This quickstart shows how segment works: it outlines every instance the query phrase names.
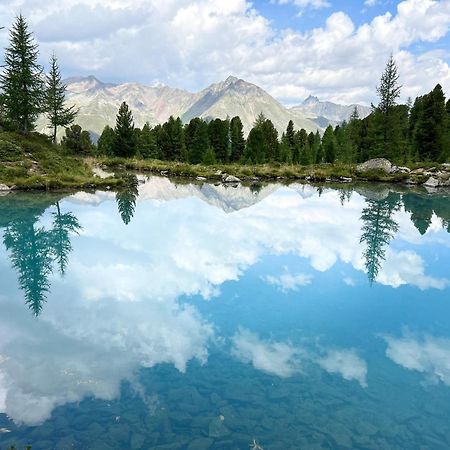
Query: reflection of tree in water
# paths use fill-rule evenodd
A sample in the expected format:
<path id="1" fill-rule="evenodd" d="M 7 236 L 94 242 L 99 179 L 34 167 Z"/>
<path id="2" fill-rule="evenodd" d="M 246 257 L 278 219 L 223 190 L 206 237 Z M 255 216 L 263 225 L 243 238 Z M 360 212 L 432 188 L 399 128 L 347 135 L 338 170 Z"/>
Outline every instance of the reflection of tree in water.
<path id="1" fill-rule="evenodd" d="M 416 228 L 420 232 L 421 236 L 425 234 L 431 224 L 432 217 L 433 213 L 433 207 L 431 199 L 414 193 L 403 194 L 403 202 L 405 211 L 411 213 L 411 220 Z"/>
<path id="2" fill-rule="evenodd" d="M 68 261 L 68 256 L 72 249 L 69 233 L 78 233 L 81 227 L 77 219 L 71 213 L 61 214 L 59 203 L 56 204 L 57 211 L 53 214 L 54 218 L 52 229 L 48 230 L 35 224 L 40 219 L 37 215 L 11 221 L 6 228 L 3 237 L 5 247 L 10 252 L 12 265 L 19 275 L 19 284 L 25 295 L 25 302 L 37 317 L 41 313 L 50 286 L 49 277 L 53 271 L 53 265 L 56 261 L 60 272 L 64 274 Z"/>
<path id="3" fill-rule="evenodd" d="M 363 222 L 362 233 L 360 242 L 366 244 L 366 248 L 363 254 L 366 269 L 370 283 L 373 283 L 377 277 L 382 264 L 385 259 L 386 248 L 399 228 L 398 225 L 392 218 L 393 213 L 398 209 L 400 204 L 398 195 L 394 194 L 389 194 L 388 198 L 381 200 L 366 200 L 367 206 L 363 209 L 361 219 Z"/>
<path id="4" fill-rule="evenodd" d="M 35 218 L 28 220 L 21 220 L 14 222 L 5 230 L 4 237 L 4 242 L 5 246 L 11 253 L 11 259 L 12 265 L 19 275 L 19 284 L 25 295 L 25 302 L 37 317 L 40 314 L 43 304 L 46 300 L 46 295 L 50 287 L 48 278 L 52 271 L 53 256 L 49 233 L 44 228 L 35 226 Z"/>
<path id="5" fill-rule="evenodd" d="M 117 192 L 116 196 L 116 200 L 118 207 L 119 212 L 123 221 L 125 225 L 128 225 L 134 215 L 136 205 L 136 201 L 139 194 L 138 189 L 138 180 L 136 176 L 130 176 L 128 182 L 127 187 Z"/>
<path id="6" fill-rule="evenodd" d="M 72 250 L 72 246 L 69 234 L 74 233 L 78 234 L 81 227 L 76 217 L 71 212 L 61 214 L 59 202 L 57 202 L 56 205 L 57 211 L 53 213 L 54 220 L 53 221 L 53 227 L 51 233 L 55 260 L 58 266 L 60 274 L 63 276 L 66 270 L 68 262 L 68 257 Z"/>

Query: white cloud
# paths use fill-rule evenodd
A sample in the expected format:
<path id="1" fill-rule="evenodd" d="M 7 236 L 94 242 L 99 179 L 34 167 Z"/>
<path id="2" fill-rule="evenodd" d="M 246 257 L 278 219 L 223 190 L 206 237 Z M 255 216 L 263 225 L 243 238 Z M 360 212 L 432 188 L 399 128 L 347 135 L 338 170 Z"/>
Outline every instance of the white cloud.
<path id="1" fill-rule="evenodd" d="M 279 276 L 269 275 L 262 278 L 269 284 L 276 286 L 279 290 L 285 293 L 292 291 L 298 291 L 300 287 L 310 285 L 312 282 L 314 276 L 302 273 L 296 274 L 294 275 L 287 271 Z"/>
<path id="2" fill-rule="evenodd" d="M 404 98 L 424 93 L 438 82 L 450 93 L 450 72 L 447 49 L 430 52 L 409 49 L 412 45 L 438 41 L 448 33 L 450 22 L 450 0 L 406 0 L 399 3 L 395 14 L 387 13 L 357 27 L 347 14 L 339 11 L 331 14 L 322 26 L 312 29 L 279 31 L 246 0 L 173 0 L 162 3 L 156 0 L 131 0 L 107 2 L 82 0 L 59 1 L 7 0 L 0 6 L 0 22 L 8 24 L 19 9 L 29 17 L 41 43 L 43 59 L 47 61 L 51 51 L 56 50 L 66 74 L 86 74 L 90 72 L 106 80 L 143 81 L 151 84 L 156 81 L 189 89 L 199 89 L 232 73 L 259 84 L 273 95 L 290 103 L 298 101 L 311 93 L 323 98 L 347 103 L 354 101 L 369 103 L 375 100 L 375 87 L 389 54 L 393 51 L 399 65 Z M 322 0 L 292 0 L 301 8 L 326 6 L 329 2 Z M 6 32 L 2 40 L 6 44 Z"/>
<path id="3" fill-rule="evenodd" d="M 323 8 L 327 8 L 331 6 L 330 2 L 326 0 L 277 0 L 277 3 L 281 5 L 291 3 L 295 5 L 297 7 L 302 10 L 306 8 L 319 9 Z"/>
<path id="4" fill-rule="evenodd" d="M 407 369 L 419 372 L 424 374 L 432 381 L 439 381 L 450 386 L 450 340 L 446 338 L 438 338 L 428 335 L 421 337 L 405 331 L 401 337 L 383 336 L 388 346 L 385 354 L 397 364 L 402 366 Z"/>
<path id="5" fill-rule="evenodd" d="M 346 380 L 350 381 L 355 380 L 363 387 L 367 387 L 367 364 L 353 349 L 347 350 L 349 349 L 344 350 L 332 349 L 333 350 L 328 350 L 325 356 L 317 360 L 317 363 L 324 369 L 330 373 L 336 373 L 341 375 Z"/>

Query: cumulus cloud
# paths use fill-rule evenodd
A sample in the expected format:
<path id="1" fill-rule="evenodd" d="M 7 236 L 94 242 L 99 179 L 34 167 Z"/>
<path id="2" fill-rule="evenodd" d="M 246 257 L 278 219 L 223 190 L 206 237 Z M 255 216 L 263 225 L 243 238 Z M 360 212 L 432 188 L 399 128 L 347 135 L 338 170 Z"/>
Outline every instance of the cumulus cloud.
<path id="1" fill-rule="evenodd" d="M 347 103 L 355 101 L 369 103 L 374 100 L 375 87 L 389 54 L 393 52 L 399 64 L 404 97 L 417 95 L 431 89 L 439 81 L 450 92 L 450 70 L 445 46 L 432 52 L 417 50 L 417 44 L 435 42 L 447 35 L 450 23 L 450 0 L 404 0 L 398 4 L 396 12 L 377 16 L 369 22 L 358 25 L 343 11 L 333 12 L 319 28 L 297 30 L 289 29 L 279 30 L 247 0 L 173 0 L 162 3 L 156 0 L 131 0 L 104 2 L 97 0 L 44 1 L 26 0 L 5 0 L 0 7 L 0 20 L 7 25 L 19 9 L 29 17 L 41 45 L 43 60 L 47 60 L 53 49 L 59 55 L 64 72 L 69 75 L 93 73 L 107 81 L 142 81 L 148 83 L 159 81 L 182 88 L 199 89 L 232 73 L 260 85 L 282 101 L 296 103 L 311 93 L 323 98 Z M 330 4 L 325 0 L 278 0 L 295 4 L 300 8 L 321 8 Z"/>
<path id="2" fill-rule="evenodd" d="M 409 332 L 404 332 L 401 337 L 383 336 L 388 346 L 386 352 L 386 354 L 391 360 L 409 370 L 420 372 L 427 376 L 430 380 L 443 383 L 450 386 L 450 339 L 435 337 L 429 335 L 419 336 Z"/>
<path id="3" fill-rule="evenodd" d="M 346 380 L 350 381 L 355 380 L 363 387 L 367 387 L 367 364 L 353 349 L 345 350 L 331 349 L 333 350 L 328 350 L 325 356 L 317 360 L 318 364 L 329 373 L 336 373 L 341 375 Z"/>

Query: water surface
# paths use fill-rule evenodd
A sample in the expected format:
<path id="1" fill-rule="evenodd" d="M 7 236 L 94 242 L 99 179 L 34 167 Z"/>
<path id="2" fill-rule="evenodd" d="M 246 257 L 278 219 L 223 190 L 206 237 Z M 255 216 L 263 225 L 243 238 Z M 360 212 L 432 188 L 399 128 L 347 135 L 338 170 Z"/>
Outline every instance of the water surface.
<path id="1" fill-rule="evenodd" d="M 10 194 L 0 198 L 0 449 L 32 445 L 34 449 L 247 449 L 252 448 L 275 449 L 448 449 L 450 445 L 450 196 L 446 193 L 400 190 L 394 186 L 320 187 L 296 184 L 241 187 L 201 184 L 174 183 L 165 178 L 140 178 L 130 188 L 117 193 L 107 192 L 64 194 Z"/>

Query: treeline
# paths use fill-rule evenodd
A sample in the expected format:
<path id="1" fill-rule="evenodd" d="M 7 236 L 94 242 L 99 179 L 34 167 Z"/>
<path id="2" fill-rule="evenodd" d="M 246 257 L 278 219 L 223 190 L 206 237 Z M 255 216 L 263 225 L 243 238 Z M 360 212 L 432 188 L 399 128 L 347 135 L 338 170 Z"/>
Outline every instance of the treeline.
<path id="1" fill-rule="evenodd" d="M 335 127 L 329 126 L 323 134 L 294 129 L 294 124 L 291 120 L 281 137 L 269 118 L 260 113 L 246 140 L 244 135 L 242 122 L 239 117 L 224 120 L 216 119 L 209 121 L 196 117 L 184 126 L 180 118 L 170 117 L 166 123 L 152 127 L 147 123 L 142 129 L 134 128 L 132 114 L 125 102 L 121 105 L 114 130 L 107 125 L 98 142 L 97 152 L 101 155 L 148 158 L 206 164 L 225 163 L 259 164 L 275 162 L 304 165 L 326 163 L 355 163 L 378 157 L 384 157 L 398 164 L 405 164 L 417 161 L 428 161 L 445 162 L 450 156 L 450 100 L 446 101 L 442 88 L 439 84 L 429 93 L 403 105 L 396 103 L 402 89 L 398 84 L 398 71 L 392 56 L 387 64 L 377 89 L 380 100 L 378 106 L 372 106 L 372 112 L 367 118 L 360 118 L 356 107 L 349 120 Z"/>

